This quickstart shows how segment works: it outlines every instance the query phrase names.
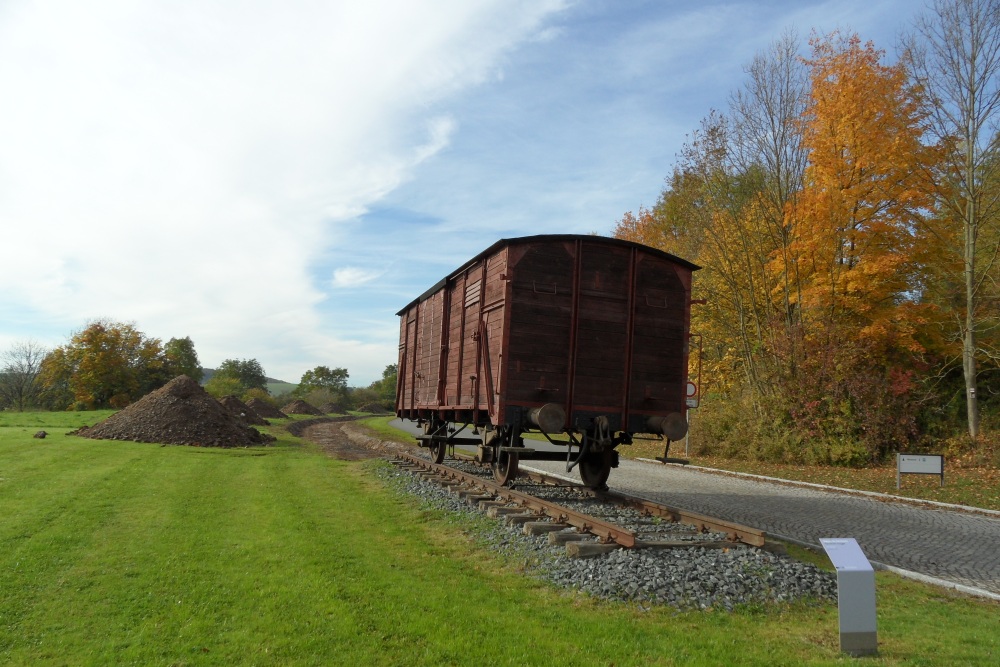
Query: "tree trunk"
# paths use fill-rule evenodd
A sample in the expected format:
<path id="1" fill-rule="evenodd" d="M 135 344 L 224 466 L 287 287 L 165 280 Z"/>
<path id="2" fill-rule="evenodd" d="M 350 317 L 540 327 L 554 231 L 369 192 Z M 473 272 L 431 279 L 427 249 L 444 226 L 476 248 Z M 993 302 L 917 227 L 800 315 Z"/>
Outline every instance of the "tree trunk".
<path id="1" fill-rule="evenodd" d="M 976 273 L 975 257 L 976 245 L 976 226 L 978 219 L 975 203 L 970 196 L 966 202 L 964 275 L 965 279 L 965 320 L 963 336 L 963 367 L 966 390 L 967 418 L 969 435 L 973 442 L 977 440 L 979 433 L 979 416 L 977 390 L 977 378 L 975 321 Z"/>

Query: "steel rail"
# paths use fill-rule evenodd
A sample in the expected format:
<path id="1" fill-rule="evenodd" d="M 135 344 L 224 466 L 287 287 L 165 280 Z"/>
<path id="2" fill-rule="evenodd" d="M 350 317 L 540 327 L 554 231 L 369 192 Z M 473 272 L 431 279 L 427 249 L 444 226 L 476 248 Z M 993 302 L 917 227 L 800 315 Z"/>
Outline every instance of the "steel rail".
<path id="1" fill-rule="evenodd" d="M 597 517 L 505 487 L 493 481 L 440 464 L 436 464 L 420 457 L 404 452 L 396 452 L 395 456 L 419 467 L 448 479 L 456 480 L 484 488 L 499 498 L 509 502 L 515 502 L 527 508 L 545 515 L 557 521 L 568 524 L 597 536 L 604 542 L 612 541 L 625 548 L 631 548 L 636 546 L 637 541 L 635 532 L 621 527 Z"/>
<path id="2" fill-rule="evenodd" d="M 596 491 L 580 484 L 578 490 L 591 496 L 621 506 L 630 508 L 646 514 L 693 526 L 702 532 L 708 531 L 725 533 L 731 541 L 760 547 L 765 545 L 765 532 L 761 530 L 656 502 L 639 497 L 612 491 Z M 520 470 L 519 475 L 541 483 L 560 485 L 566 485 L 566 479 L 539 472 Z"/>
<path id="3" fill-rule="evenodd" d="M 701 532 L 717 532 L 726 534 L 730 541 L 761 547 L 765 545 L 765 531 L 740 524 L 719 519 L 635 496 L 612 491 L 596 491 L 585 486 L 569 482 L 563 478 L 540 472 L 521 469 L 518 477 L 524 477 L 536 482 L 557 486 L 571 486 L 592 497 L 635 510 L 648 515 L 667 519 L 673 522 L 693 526 Z"/>
<path id="4" fill-rule="evenodd" d="M 765 545 L 765 532 L 761 530 L 673 507 L 634 496 L 611 491 L 595 491 L 585 488 L 585 492 L 589 493 L 598 498 L 656 516 L 696 527 L 701 532 L 710 531 L 724 533 L 732 541 L 760 547 Z"/>

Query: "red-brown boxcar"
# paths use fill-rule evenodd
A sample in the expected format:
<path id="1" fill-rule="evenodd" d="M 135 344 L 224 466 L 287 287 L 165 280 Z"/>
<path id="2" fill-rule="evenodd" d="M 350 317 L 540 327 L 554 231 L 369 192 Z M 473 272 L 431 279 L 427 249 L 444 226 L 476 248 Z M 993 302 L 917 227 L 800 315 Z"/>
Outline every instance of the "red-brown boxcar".
<path id="1" fill-rule="evenodd" d="M 399 312 L 401 318 L 396 411 L 398 417 L 419 421 L 425 430 L 420 443 L 431 448 L 438 463 L 453 444 L 479 444 L 478 460 L 491 463 L 497 478 L 504 483 L 516 476 L 519 458 L 565 458 L 570 469 L 578 464 L 584 483 L 595 488 L 604 487 L 611 468 L 618 466 L 617 446 L 630 442 L 633 433 L 659 433 L 674 441 L 686 434 L 686 392 L 688 373 L 691 278 L 696 265 L 661 251 L 619 239 L 577 235 L 544 235 L 500 240 L 447 276 Z M 561 438 L 550 441 L 570 448 L 564 453 L 535 451 L 524 447 L 523 432 L 568 433 L 568 444 Z M 469 426 L 473 433 L 485 432 L 480 439 L 459 436 Z"/>

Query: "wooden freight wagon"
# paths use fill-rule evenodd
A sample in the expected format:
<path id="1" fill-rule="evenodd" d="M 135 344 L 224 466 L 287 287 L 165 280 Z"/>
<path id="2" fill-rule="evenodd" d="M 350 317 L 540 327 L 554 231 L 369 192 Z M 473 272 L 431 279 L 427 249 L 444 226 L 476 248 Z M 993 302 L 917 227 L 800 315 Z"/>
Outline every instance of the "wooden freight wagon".
<path id="1" fill-rule="evenodd" d="M 630 443 L 633 433 L 657 433 L 676 441 L 686 434 L 686 390 L 688 373 L 691 278 L 696 266 L 675 256 L 635 243 L 605 237 L 574 235 L 542 235 L 500 240 L 443 279 L 397 313 L 401 317 L 396 412 L 398 417 L 420 421 L 424 435 L 418 437 L 439 463 L 454 444 L 478 444 L 478 460 L 491 464 L 497 479 L 504 483 L 516 477 L 519 458 L 567 459 L 567 469 L 578 466 L 587 486 L 604 487 L 611 469 L 618 466 L 617 446 Z M 542 452 L 524 446 L 523 433 L 538 432 L 566 450 Z"/>

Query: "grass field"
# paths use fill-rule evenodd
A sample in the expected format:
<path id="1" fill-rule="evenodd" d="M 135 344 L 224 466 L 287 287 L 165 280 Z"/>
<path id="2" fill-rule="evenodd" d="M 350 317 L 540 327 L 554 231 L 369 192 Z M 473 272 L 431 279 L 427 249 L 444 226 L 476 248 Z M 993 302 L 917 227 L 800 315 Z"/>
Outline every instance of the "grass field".
<path id="1" fill-rule="evenodd" d="M 80 439 L 64 433 L 108 413 L 0 414 L 0 664 L 23 665 L 415 665 L 850 664 L 856 661 L 838 655 L 836 607 L 804 604 L 737 612 L 678 613 L 666 607 L 647 611 L 556 590 L 524 576 L 516 562 L 503 562 L 471 544 L 466 525 L 420 508 L 382 486 L 367 463 L 339 462 L 273 426 L 278 442 L 267 448 L 221 450 Z M 867 665 L 959 665 L 1000 663 L 1000 606 L 878 574 L 880 658 L 863 661 Z M 43 440 L 30 437 L 41 428 L 51 434 Z"/>

